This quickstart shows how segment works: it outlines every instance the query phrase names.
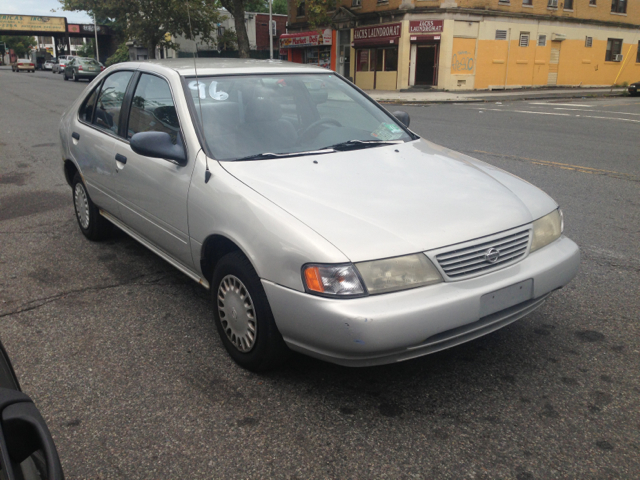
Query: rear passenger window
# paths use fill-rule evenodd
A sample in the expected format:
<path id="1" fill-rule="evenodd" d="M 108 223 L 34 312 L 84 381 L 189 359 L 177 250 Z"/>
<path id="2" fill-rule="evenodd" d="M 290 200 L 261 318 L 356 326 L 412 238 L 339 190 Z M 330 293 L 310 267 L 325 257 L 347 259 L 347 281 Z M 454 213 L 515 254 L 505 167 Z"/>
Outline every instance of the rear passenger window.
<path id="1" fill-rule="evenodd" d="M 98 98 L 96 110 L 93 124 L 112 133 L 117 134 L 121 107 L 128 84 L 134 72 L 126 71 L 121 72 L 117 72 L 107 77 L 104 82 Z"/>
<path id="2" fill-rule="evenodd" d="M 93 119 L 93 114 L 97 96 L 98 92 L 100 89 L 100 85 L 98 85 L 85 100 L 82 105 L 79 111 L 79 119 L 85 122 L 91 123 Z"/>
<path id="3" fill-rule="evenodd" d="M 135 91 L 131 106 L 127 135 L 129 139 L 136 133 L 154 131 L 168 133 L 175 144 L 179 130 L 179 124 L 177 114 L 168 83 L 163 79 L 154 75 L 142 74 Z"/>

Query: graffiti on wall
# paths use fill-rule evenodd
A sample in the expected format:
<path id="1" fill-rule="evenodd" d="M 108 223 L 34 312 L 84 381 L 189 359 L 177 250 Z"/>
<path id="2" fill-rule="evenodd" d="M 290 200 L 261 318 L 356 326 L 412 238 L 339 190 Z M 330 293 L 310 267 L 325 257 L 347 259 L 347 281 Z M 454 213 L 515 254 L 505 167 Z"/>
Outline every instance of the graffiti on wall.
<path id="1" fill-rule="evenodd" d="M 452 74 L 465 74 L 469 75 L 474 74 L 475 70 L 476 39 L 470 38 L 454 38 L 451 71 Z"/>
<path id="2" fill-rule="evenodd" d="M 453 54 L 452 61 L 452 73 L 472 73 L 474 68 L 474 54 L 465 50 L 461 50 Z"/>

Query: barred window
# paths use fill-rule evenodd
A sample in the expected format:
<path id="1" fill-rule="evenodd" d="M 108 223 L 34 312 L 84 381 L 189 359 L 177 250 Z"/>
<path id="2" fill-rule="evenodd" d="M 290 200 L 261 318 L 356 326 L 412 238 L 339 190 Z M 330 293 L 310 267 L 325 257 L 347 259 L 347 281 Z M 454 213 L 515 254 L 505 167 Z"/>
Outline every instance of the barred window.
<path id="1" fill-rule="evenodd" d="M 529 45 L 529 40 L 530 36 L 529 32 L 521 32 L 520 35 L 519 46 L 522 47 L 528 47 Z"/>
<path id="2" fill-rule="evenodd" d="M 507 30 L 496 30 L 495 39 L 498 40 L 506 40 L 507 38 Z"/>
<path id="3" fill-rule="evenodd" d="M 593 38 L 589 36 L 586 36 L 585 39 L 585 47 L 589 48 L 592 47 Z"/>
<path id="4" fill-rule="evenodd" d="M 539 35 L 538 38 L 538 46 L 542 47 L 546 47 L 546 35 Z"/>

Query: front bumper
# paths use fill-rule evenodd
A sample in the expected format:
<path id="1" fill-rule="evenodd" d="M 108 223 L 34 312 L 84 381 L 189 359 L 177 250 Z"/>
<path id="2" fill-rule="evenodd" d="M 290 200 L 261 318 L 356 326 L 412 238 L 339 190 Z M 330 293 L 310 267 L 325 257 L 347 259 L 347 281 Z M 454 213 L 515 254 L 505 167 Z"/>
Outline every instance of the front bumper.
<path id="1" fill-rule="evenodd" d="M 577 274 L 580 258 L 578 246 L 572 241 L 563 236 L 551 244 L 529 255 L 522 261 L 498 271 L 464 281 L 450 282 L 399 292 L 354 299 L 328 299 L 289 289 L 265 280 L 262 281 L 278 327 L 286 343 L 292 349 L 331 362 L 348 366 L 371 366 L 401 361 L 435 352 L 474 339 L 503 327 L 537 309 L 551 292 L 567 284 Z M 531 299 L 481 318 L 481 296 L 533 278 L 533 294 Z"/>

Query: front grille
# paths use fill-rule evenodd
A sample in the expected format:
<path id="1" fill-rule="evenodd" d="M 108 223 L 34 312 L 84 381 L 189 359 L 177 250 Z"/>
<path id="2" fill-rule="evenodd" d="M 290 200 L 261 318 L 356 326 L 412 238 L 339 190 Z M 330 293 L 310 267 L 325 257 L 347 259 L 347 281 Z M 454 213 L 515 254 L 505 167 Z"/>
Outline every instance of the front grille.
<path id="1" fill-rule="evenodd" d="M 471 275 L 475 275 L 513 263 L 525 256 L 529 242 L 530 230 L 525 230 L 489 241 L 440 254 L 436 256 L 438 263 L 446 275 L 450 278 L 457 278 Z M 494 262 L 487 261 L 487 253 L 493 248 L 499 252 L 498 259 Z"/>

